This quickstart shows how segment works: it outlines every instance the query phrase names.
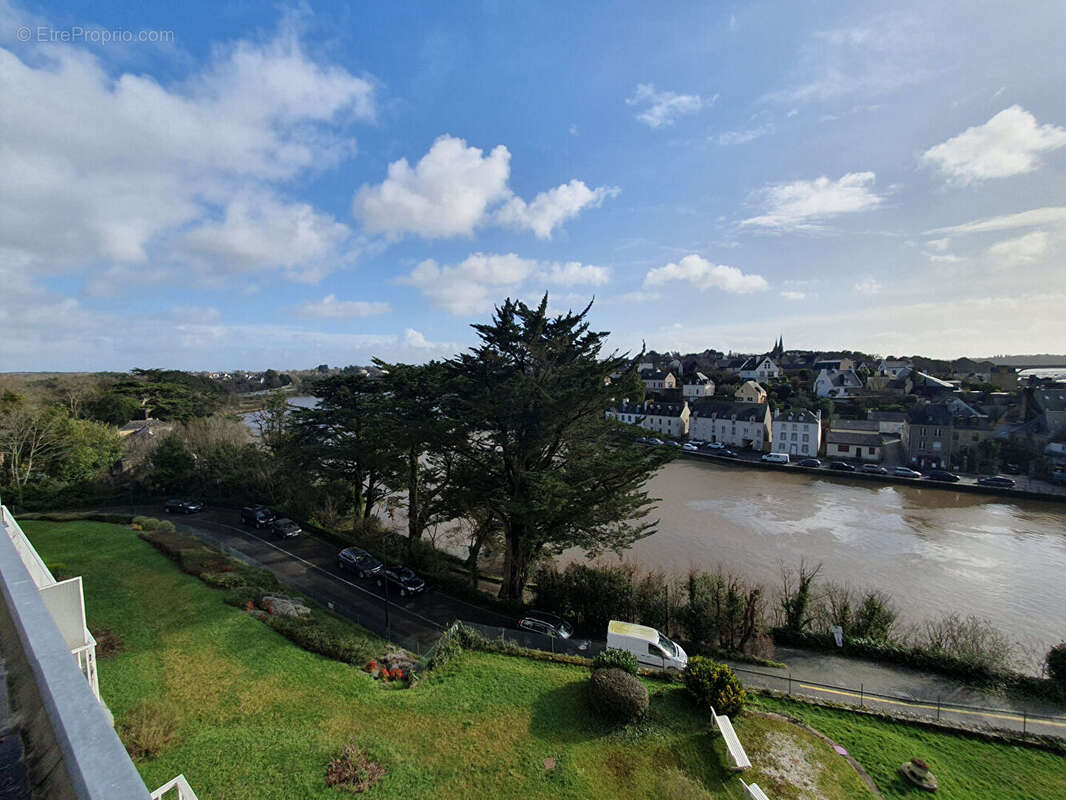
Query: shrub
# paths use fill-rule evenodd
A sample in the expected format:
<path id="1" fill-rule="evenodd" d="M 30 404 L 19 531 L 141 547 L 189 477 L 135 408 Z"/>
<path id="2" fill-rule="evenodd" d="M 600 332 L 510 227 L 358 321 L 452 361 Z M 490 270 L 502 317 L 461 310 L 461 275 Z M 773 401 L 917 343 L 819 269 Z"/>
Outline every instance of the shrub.
<path id="1" fill-rule="evenodd" d="M 361 635 L 349 624 L 325 615 L 320 611 L 318 616 L 313 618 L 304 618 L 270 615 L 266 617 L 266 623 L 283 636 L 304 649 L 335 660 L 358 666 L 365 664 L 378 650 L 375 641 L 370 638 L 369 634 Z"/>
<path id="2" fill-rule="evenodd" d="M 132 519 L 131 524 L 144 531 L 159 531 L 169 533 L 175 532 L 175 528 L 172 522 L 168 520 L 160 520 L 155 518 L 142 516 L 137 516 Z"/>
<path id="3" fill-rule="evenodd" d="M 639 666 L 636 657 L 628 651 L 612 648 L 608 648 L 597 654 L 592 663 L 592 670 L 614 668 L 619 669 L 636 677 Z"/>
<path id="4" fill-rule="evenodd" d="M 1061 642 L 1050 649 L 1046 656 L 1045 665 L 1048 676 L 1056 683 L 1066 688 L 1066 642 Z"/>
<path id="5" fill-rule="evenodd" d="M 683 680 L 686 688 L 701 709 L 732 717 L 741 711 L 746 698 L 742 683 L 728 666 L 700 656 L 690 658 L 683 675 Z"/>
<path id="6" fill-rule="evenodd" d="M 128 713 L 119 723 L 119 735 L 132 759 L 150 759 L 160 755 L 167 746 L 175 740 L 177 734 L 175 721 L 158 707 L 148 704 L 142 704 Z"/>
<path id="7" fill-rule="evenodd" d="M 380 765 L 370 760 L 367 755 L 353 745 L 347 745 L 342 752 L 329 761 L 324 781 L 326 785 L 352 794 L 365 792 L 385 777 L 387 771 Z"/>
<path id="8" fill-rule="evenodd" d="M 624 724 L 639 720 L 646 714 L 649 704 L 649 698 L 647 690 L 640 680 L 619 668 L 606 668 L 593 671 L 590 684 L 590 696 L 594 707 L 606 720 Z"/>

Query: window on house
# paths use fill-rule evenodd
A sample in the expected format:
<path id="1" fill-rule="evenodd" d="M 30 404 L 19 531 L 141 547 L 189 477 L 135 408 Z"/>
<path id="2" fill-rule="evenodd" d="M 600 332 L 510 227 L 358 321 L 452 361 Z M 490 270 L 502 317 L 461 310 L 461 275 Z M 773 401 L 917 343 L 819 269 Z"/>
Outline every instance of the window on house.
<path id="1" fill-rule="evenodd" d="M 837 444 L 837 452 L 846 453 L 850 451 L 850 445 L 841 445 Z"/>
<path id="2" fill-rule="evenodd" d="M 869 447 L 868 450 L 868 454 L 871 455 L 875 455 L 875 451 L 876 452 L 874 447 Z"/>
<path id="3" fill-rule="evenodd" d="M 804 442 L 808 442 L 809 440 L 809 435 L 805 433 L 805 434 L 802 435 L 802 441 Z"/>

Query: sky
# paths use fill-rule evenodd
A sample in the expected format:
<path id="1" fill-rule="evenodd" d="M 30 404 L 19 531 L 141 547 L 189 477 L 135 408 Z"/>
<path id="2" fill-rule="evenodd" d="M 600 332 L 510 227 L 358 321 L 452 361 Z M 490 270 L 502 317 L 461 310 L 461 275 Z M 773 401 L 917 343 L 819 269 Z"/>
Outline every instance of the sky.
<path id="1" fill-rule="evenodd" d="M 1061 58 L 1066 3 L 912 3 L 459 2 L 441 3 L 22 3 L 0 0 L 0 371 L 84 371 L 158 367 L 199 370 L 296 368 L 447 357 L 476 341 L 470 323 L 485 321 L 506 296 L 536 302 L 546 291 L 555 312 L 592 304 L 591 321 L 618 350 L 762 352 L 781 335 L 787 348 L 864 350 L 869 353 L 947 357 L 1066 351 L 1066 59 Z"/>

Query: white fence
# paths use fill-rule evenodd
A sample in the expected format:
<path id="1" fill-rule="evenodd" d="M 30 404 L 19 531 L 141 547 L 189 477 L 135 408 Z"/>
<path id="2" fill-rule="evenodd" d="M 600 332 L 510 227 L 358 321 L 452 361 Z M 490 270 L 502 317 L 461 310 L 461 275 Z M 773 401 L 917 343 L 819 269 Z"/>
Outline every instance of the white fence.
<path id="1" fill-rule="evenodd" d="M 180 774 L 151 793 L 152 800 L 199 800 L 183 774 Z"/>

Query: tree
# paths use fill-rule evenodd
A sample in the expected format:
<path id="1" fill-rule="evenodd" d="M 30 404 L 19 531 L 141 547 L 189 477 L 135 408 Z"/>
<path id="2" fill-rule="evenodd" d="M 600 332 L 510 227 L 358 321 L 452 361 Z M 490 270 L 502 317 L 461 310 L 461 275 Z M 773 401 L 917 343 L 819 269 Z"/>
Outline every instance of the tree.
<path id="1" fill-rule="evenodd" d="M 389 437 L 390 404 L 381 384 L 365 375 L 352 374 L 332 376 L 318 380 L 311 393 L 320 400 L 315 408 L 293 409 L 291 422 L 295 457 L 298 465 L 322 478 L 343 480 L 350 488 L 356 515 L 368 520 L 377 503 L 387 495 L 390 487 L 396 485 L 405 466 L 403 455 Z"/>
<path id="2" fill-rule="evenodd" d="M 260 433 L 261 441 L 275 455 L 279 453 L 283 446 L 288 432 L 288 423 L 289 407 L 285 394 L 279 391 L 274 391 L 267 397 L 264 407 L 254 415 L 254 421 Z"/>
<path id="3" fill-rule="evenodd" d="M 65 483 L 74 483 L 93 479 L 102 469 L 109 467 L 117 461 L 122 451 L 122 442 L 112 426 L 88 420 L 65 419 L 62 434 L 65 440 L 65 444 L 50 472 L 53 477 Z"/>
<path id="4" fill-rule="evenodd" d="M 3 468 L 15 490 L 20 504 L 23 500 L 26 484 L 37 476 L 46 474 L 46 469 L 64 450 L 68 443 L 65 424 L 68 420 L 64 409 L 53 407 L 36 407 L 29 404 L 19 395 L 6 391 L 0 399 L 0 451 L 3 455 Z"/>
<path id="5" fill-rule="evenodd" d="M 174 492 L 191 489 L 197 482 L 197 465 L 196 458 L 186 447 L 181 437 L 176 432 L 168 435 L 157 445 L 150 455 L 151 481 L 158 489 Z"/>
<path id="6" fill-rule="evenodd" d="M 144 417 L 144 410 L 139 401 L 131 396 L 113 393 L 106 393 L 90 399 L 85 405 L 85 410 L 88 417 L 94 420 L 116 426 L 121 426 L 132 420 Z"/>
<path id="7" fill-rule="evenodd" d="M 383 371 L 381 382 L 391 412 L 385 417 L 387 440 L 402 456 L 406 465 L 404 472 L 397 476 L 402 483 L 393 488 L 406 488 L 409 541 L 418 540 L 429 525 L 453 515 L 446 492 L 450 485 L 454 462 L 454 448 L 449 444 L 454 432 L 454 425 L 443 414 L 440 404 L 445 377 L 443 363 L 433 361 L 424 365 L 388 364 L 376 359 L 373 363 Z"/>
<path id="8" fill-rule="evenodd" d="M 450 380 L 446 406 L 462 433 L 457 444 L 456 482 L 467 507 L 489 510 L 501 524 L 505 541 L 502 598 L 521 599 L 533 564 L 544 554 L 579 546 L 591 554 L 610 549 L 619 551 L 654 530 L 655 523 L 644 520 L 654 502 L 643 489 L 645 481 L 673 455 L 669 449 L 642 446 L 636 442 L 643 430 L 604 418 L 613 396 L 625 396 L 627 383 L 635 388 L 636 373 L 628 356 L 613 354 L 600 358 L 606 333 L 589 331 L 588 309 L 549 317 L 547 294 L 535 308 L 509 298 L 495 310 L 491 324 L 474 325 L 481 345 L 446 362 Z M 606 379 L 621 374 L 610 386 Z"/>

